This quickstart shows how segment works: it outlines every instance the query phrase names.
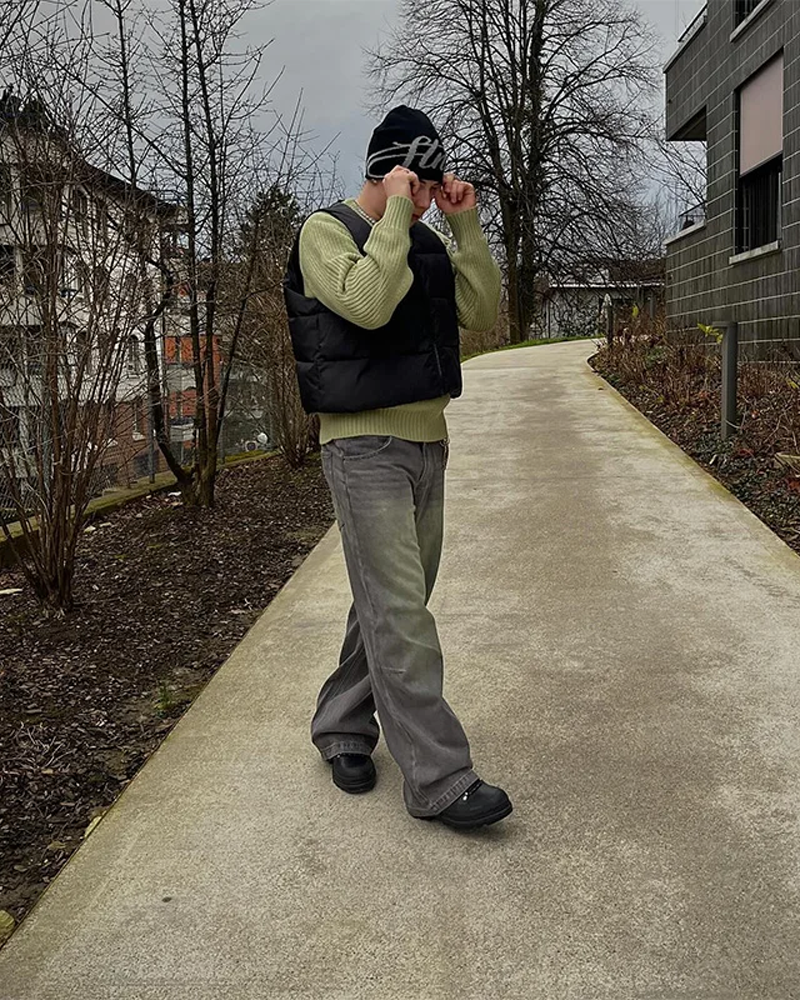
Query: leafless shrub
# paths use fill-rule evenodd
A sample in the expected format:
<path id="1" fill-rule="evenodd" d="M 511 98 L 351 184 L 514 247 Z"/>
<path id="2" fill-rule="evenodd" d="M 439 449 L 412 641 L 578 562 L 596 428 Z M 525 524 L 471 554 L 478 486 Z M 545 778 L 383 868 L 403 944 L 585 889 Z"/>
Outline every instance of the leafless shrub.
<path id="1" fill-rule="evenodd" d="M 87 83 L 89 42 L 85 38 L 67 46 L 66 25 L 53 17 L 37 32 L 36 25 L 19 44 L 11 42 L 4 53 L 5 65 L 15 78 L 0 98 L 0 482 L 0 525 L 7 539 L 24 553 L 23 567 L 43 606 L 59 613 L 71 608 L 74 553 L 89 499 L 102 487 L 110 459 L 119 467 L 132 461 L 132 437 L 143 439 L 143 387 L 142 328 L 151 305 L 152 268 L 142 268 L 136 245 L 156 244 L 162 206 L 159 200 L 87 161 L 87 140 L 104 140 L 103 116 Z M 79 79 L 87 85 L 75 94 L 69 85 Z M 12 522 L 18 523 L 21 536 L 10 531 Z"/>
<path id="2" fill-rule="evenodd" d="M 721 364 L 717 345 L 685 332 L 670 334 L 663 322 L 655 324 L 643 318 L 638 334 L 602 347 L 595 358 L 595 366 L 615 384 L 647 395 L 650 407 L 681 419 L 689 426 L 703 428 L 703 433 L 715 433 L 719 423 Z M 756 361 L 740 361 L 738 372 L 739 426 L 733 447 L 741 452 L 768 458 L 778 453 L 800 454 L 800 365 L 778 346 L 769 357 Z"/>
<path id="3" fill-rule="evenodd" d="M 311 202 L 329 180 L 307 148 L 299 102 L 289 122 L 270 112 L 269 91 L 256 90 L 263 48 L 237 50 L 241 20 L 258 6 L 256 0 L 106 0 L 43 4 L 21 2 L 12 15 L 0 8 L 0 84 L 7 84 L 0 106 L 0 528 L 17 545 L 10 524 L 21 524 L 23 565 L 44 606 L 61 613 L 71 608 L 74 557 L 88 502 L 105 485 L 155 467 L 156 445 L 188 504 L 211 506 L 231 385 L 249 378 L 251 394 L 265 393 L 287 457 L 298 461 L 314 438 L 314 425 L 298 416 L 287 367 L 284 316 L 268 325 L 273 360 L 260 371 L 238 363 L 260 292 L 256 245 L 241 238 L 247 213 L 269 180 Z M 277 261 L 286 248 L 271 233 L 256 244 Z M 185 400 L 189 413 L 172 413 Z"/>
<path id="4" fill-rule="evenodd" d="M 462 330 L 460 334 L 462 359 L 467 357 L 496 349 L 509 343 L 510 337 L 508 311 L 506 302 L 502 302 L 499 312 L 498 320 L 493 329 L 483 332 Z"/>

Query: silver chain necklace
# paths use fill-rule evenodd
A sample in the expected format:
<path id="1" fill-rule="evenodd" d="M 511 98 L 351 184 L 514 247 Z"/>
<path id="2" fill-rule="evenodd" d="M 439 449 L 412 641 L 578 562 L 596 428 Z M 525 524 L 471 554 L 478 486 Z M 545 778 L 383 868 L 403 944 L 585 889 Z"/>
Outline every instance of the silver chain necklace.
<path id="1" fill-rule="evenodd" d="M 367 214 L 361 207 L 357 201 L 353 198 L 353 205 L 354 209 L 360 216 L 365 221 L 371 226 L 374 226 L 376 221 Z"/>

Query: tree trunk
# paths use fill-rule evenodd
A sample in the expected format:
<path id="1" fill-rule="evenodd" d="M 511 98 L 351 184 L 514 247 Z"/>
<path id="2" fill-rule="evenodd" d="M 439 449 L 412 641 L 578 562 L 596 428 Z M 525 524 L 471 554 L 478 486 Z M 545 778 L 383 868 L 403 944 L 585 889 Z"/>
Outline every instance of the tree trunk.
<path id="1" fill-rule="evenodd" d="M 507 267 L 508 307 L 509 335 L 510 344 L 519 344 L 523 339 L 522 332 L 523 328 L 521 323 L 520 314 L 519 287 L 519 275 L 515 251 L 508 256 Z"/>
<path id="2" fill-rule="evenodd" d="M 75 568 L 73 558 L 63 558 L 61 554 L 62 546 L 52 530 L 45 528 L 44 535 L 31 540 L 28 544 L 37 546 L 35 557 L 37 565 L 36 572 L 25 573 L 46 616 L 63 616 L 74 609 L 74 597 L 73 588 Z"/>
<path id="3" fill-rule="evenodd" d="M 536 283 L 537 271 L 535 266 L 533 252 L 523 248 L 522 262 L 517 270 L 519 321 L 522 341 L 528 339 L 531 334 L 531 326 L 537 313 L 537 300 Z"/>
<path id="4" fill-rule="evenodd" d="M 201 464 L 199 458 L 195 468 L 195 476 L 179 484 L 183 503 L 187 506 L 196 507 L 213 508 L 215 499 L 215 487 L 217 467 L 216 453 Z"/>
<path id="5" fill-rule="evenodd" d="M 203 507 L 210 508 L 214 506 L 217 468 L 217 452 L 216 447 L 208 448 L 204 460 L 199 469 L 199 476 L 197 486 L 197 505 Z"/>

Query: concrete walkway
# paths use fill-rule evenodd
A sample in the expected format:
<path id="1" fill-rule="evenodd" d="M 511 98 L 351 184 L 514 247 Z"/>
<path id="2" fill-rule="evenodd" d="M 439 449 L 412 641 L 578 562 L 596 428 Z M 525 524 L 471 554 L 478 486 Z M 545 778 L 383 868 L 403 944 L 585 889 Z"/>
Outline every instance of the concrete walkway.
<path id="1" fill-rule="evenodd" d="M 516 807 L 510 820 L 468 836 L 410 818 L 402 807 L 399 772 L 381 743 L 377 791 L 360 798 L 341 794 L 308 744 L 307 728 L 317 689 L 336 660 L 348 599 L 337 531 L 328 534 L 54 883 L 0 956 L 0 996 L 5 1000 L 463 1000 L 781 1000 L 800 996 L 800 558 L 596 377 L 584 363 L 593 346 L 580 343 L 498 353 L 468 363 L 464 398 L 452 405 L 446 556 L 433 602 L 448 665 L 447 694 L 467 728 L 480 774 L 507 787 Z"/>

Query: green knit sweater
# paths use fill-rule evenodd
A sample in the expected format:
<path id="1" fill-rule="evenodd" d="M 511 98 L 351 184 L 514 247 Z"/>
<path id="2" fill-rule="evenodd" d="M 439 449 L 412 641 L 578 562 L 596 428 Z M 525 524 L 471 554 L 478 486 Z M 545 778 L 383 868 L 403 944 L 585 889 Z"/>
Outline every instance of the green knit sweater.
<path id="1" fill-rule="evenodd" d="M 302 228 L 299 247 L 300 265 L 307 296 L 316 298 L 337 314 L 363 328 L 376 330 L 387 324 L 395 310 L 410 289 L 414 279 L 407 260 L 411 244 L 410 229 L 413 204 L 407 197 L 390 196 L 384 216 L 374 226 L 361 255 L 345 225 L 322 211 L 311 215 Z M 492 257 L 478 219 L 476 208 L 447 217 L 456 243 L 437 231 L 446 246 L 455 272 L 456 300 L 459 326 L 477 332 L 491 329 L 497 321 L 501 282 L 500 270 Z M 444 411 L 450 400 L 449 395 L 430 400 L 352 414 L 320 413 L 320 439 L 323 444 L 333 439 L 363 435 L 385 435 L 418 442 L 431 442 L 448 437 Z M 353 198 L 344 202 L 362 215 Z"/>

